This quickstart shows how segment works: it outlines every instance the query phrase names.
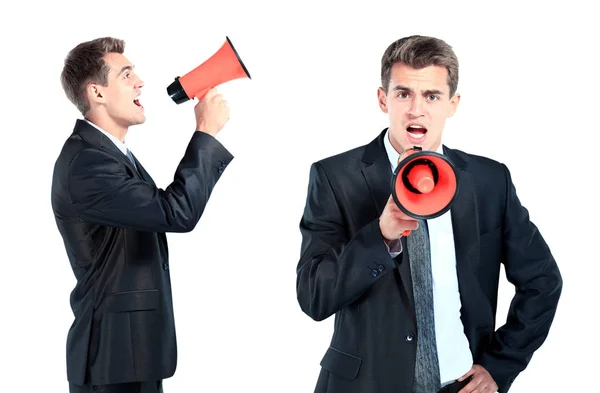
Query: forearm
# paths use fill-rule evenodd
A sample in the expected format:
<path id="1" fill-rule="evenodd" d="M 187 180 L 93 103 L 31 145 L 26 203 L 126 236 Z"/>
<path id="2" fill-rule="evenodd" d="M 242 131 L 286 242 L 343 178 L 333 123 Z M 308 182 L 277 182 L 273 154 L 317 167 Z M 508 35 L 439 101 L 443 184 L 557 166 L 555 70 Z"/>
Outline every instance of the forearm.
<path id="1" fill-rule="evenodd" d="M 372 285 L 395 268 L 396 264 L 390 255 L 382 237 L 379 227 L 378 220 L 374 220 L 361 229 L 347 242 L 340 242 L 336 244 L 309 234 L 310 229 L 303 225 L 302 229 L 307 239 L 306 246 L 303 250 L 297 278 L 297 290 L 298 300 L 302 310 L 314 320 L 324 320 L 342 308 L 356 300 Z"/>
<path id="2" fill-rule="evenodd" d="M 187 231 L 192 230 L 199 221 L 205 209 L 216 184 L 224 172 L 227 164 L 233 160 L 233 156 L 211 135 L 201 132 L 195 132 L 187 148 L 184 156 L 176 169 L 173 181 L 165 190 L 162 196 L 162 203 L 168 210 L 163 211 L 167 222 L 176 223 L 181 221 L 180 230 Z M 157 217 L 157 222 L 163 221 L 161 217 Z M 179 216 L 183 220 L 178 220 Z"/>
<path id="3" fill-rule="evenodd" d="M 214 137 L 197 131 L 192 137 L 180 162 L 175 173 L 173 182 L 164 190 L 155 187 L 134 176 L 129 175 L 120 161 L 109 153 L 93 149 L 81 151 L 71 164 L 68 182 L 69 196 L 71 203 L 81 220 L 111 226 L 126 227 L 155 232 L 187 232 L 193 229 L 202 215 L 214 187 L 224 170 L 223 163 L 231 161 L 233 157 Z"/>

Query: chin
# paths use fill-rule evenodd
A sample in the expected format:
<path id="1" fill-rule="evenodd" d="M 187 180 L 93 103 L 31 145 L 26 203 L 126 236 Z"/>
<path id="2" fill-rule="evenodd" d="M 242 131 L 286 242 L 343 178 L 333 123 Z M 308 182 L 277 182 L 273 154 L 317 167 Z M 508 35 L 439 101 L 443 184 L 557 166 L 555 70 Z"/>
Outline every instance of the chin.
<path id="1" fill-rule="evenodd" d="M 131 124 L 132 125 L 137 125 L 144 124 L 146 120 L 145 116 L 143 117 L 137 118 L 132 121 Z"/>

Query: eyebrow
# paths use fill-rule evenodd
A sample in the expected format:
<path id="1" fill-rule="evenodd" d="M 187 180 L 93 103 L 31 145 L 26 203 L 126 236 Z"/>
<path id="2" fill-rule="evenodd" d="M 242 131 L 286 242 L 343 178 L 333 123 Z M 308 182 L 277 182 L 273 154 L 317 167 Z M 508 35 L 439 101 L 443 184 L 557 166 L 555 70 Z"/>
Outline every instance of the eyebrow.
<path id="1" fill-rule="evenodd" d="M 401 85 L 396 85 L 393 90 L 396 91 L 402 91 L 413 92 L 415 91 L 411 88 Z M 426 90 L 422 93 L 427 94 L 436 94 L 440 95 L 445 94 L 441 91 L 436 89 L 428 89 L 430 90 Z"/>
<path id="2" fill-rule="evenodd" d="M 124 66 L 123 66 L 117 76 L 117 77 L 123 73 L 124 72 L 128 70 L 133 70 L 134 66 L 128 65 Z"/>

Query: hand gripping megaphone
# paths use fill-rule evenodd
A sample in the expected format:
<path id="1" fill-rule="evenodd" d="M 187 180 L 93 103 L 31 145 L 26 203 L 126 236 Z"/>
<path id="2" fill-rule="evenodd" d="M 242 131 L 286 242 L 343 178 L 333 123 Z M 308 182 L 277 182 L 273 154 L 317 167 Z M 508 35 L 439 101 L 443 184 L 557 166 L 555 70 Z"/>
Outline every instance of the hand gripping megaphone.
<path id="1" fill-rule="evenodd" d="M 455 201 L 458 190 L 458 171 L 454 164 L 444 155 L 431 151 L 425 151 L 416 146 L 406 151 L 408 155 L 400 161 L 394 172 L 392 179 L 392 197 L 399 209 L 407 215 L 416 219 L 431 219 L 440 216 L 449 210 Z M 411 231 L 406 229 L 401 236 L 407 236 Z"/>
<path id="2" fill-rule="evenodd" d="M 223 83 L 234 79 L 245 78 L 251 79 L 250 75 L 246 67 L 243 63 L 233 45 L 227 36 L 226 41 L 216 53 L 203 63 L 182 77 L 176 77 L 174 81 L 167 87 L 167 92 L 176 104 L 180 104 L 194 98 L 202 99 L 210 89 Z"/>

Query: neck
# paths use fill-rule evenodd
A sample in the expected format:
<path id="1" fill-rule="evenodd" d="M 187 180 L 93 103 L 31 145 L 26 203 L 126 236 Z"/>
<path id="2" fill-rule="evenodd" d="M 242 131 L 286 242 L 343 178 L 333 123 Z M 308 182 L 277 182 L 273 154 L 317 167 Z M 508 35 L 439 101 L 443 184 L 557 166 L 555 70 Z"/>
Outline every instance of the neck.
<path id="1" fill-rule="evenodd" d="M 93 123 L 115 137 L 123 143 L 128 129 L 128 127 L 120 125 L 115 121 L 109 117 L 105 116 L 100 116 L 97 114 L 91 113 L 87 115 L 84 118 Z"/>

